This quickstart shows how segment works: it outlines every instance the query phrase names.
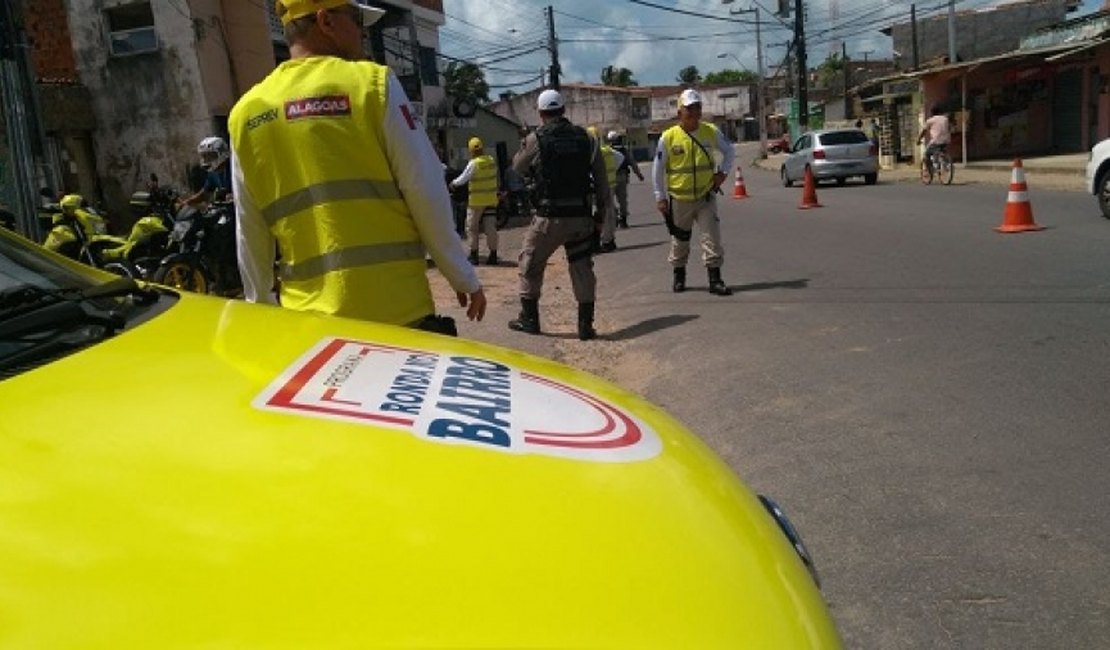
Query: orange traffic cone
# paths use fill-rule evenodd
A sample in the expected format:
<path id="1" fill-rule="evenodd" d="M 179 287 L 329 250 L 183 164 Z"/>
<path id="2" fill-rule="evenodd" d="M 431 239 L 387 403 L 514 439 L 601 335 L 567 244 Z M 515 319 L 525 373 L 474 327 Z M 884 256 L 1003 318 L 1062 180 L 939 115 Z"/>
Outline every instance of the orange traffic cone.
<path id="1" fill-rule="evenodd" d="M 739 199 L 749 198 L 749 194 L 747 193 L 742 174 L 741 166 L 738 165 L 736 169 L 736 175 L 734 187 L 734 192 L 732 198 Z"/>
<path id="2" fill-rule="evenodd" d="M 802 198 L 801 202 L 798 207 L 800 209 L 806 209 L 823 207 L 818 201 L 816 193 L 815 181 L 811 169 L 808 165 L 805 169 L 805 173 Z"/>
<path id="3" fill-rule="evenodd" d="M 1014 159 L 1012 173 L 1007 201 L 1004 212 L 1004 219 L 1002 224 L 994 229 L 998 232 L 1003 233 L 1012 233 L 1042 230 L 1042 226 L 1037 225 L 1034 221 L 1022 164 L 1021 159 Z"/>

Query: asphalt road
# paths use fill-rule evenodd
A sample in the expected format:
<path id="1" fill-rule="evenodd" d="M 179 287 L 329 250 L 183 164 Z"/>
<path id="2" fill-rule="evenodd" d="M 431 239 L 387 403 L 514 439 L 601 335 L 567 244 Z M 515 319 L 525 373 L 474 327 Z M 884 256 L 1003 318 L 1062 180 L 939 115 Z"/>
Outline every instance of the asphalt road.
<path id="1" fill-rule="evenodd" d="M 691 291 L 671 293 L 667 234 L 654 209 L 649 185 L 632 182 L 633 228 L 618 232 L 619 251 L 598 257 L 600 341 L 580 342 L 573 338 L 573 304 L 563 266 L 552 265 L 542 305 L 546 336 L 534 337 L 508 331 L 503 324 L 515 314 L 515 268 L 480 268 L 493 297 L 487 323 L 463 326 L 463 335 L 553 357 L 607 376 L 656 402 L 700 434 L 750 486 L 777 499 L 794 520 L 816 559 L 830 606 L 848 648 L 1104 648 L 1110 635 L 1110 476 L 1110 227 L 1088 194 L 1030 189 L 1034 218 L 1045 231 L 999 235 L 1007 188 L 983 183 L 931 187 L 881 178 L 877 186 L 818 187 L 819 209 L 799 211 L 800 188 L 784 189 L 773 172 L 744 168 L 748 200 L 719 199 L 726 250 L 724 277 L 737 293 L 730 297 L 710 296 L 699 260 L 689 266 Z M 505 231 L 502 257 L 515 260 L 520 229 Z"/>

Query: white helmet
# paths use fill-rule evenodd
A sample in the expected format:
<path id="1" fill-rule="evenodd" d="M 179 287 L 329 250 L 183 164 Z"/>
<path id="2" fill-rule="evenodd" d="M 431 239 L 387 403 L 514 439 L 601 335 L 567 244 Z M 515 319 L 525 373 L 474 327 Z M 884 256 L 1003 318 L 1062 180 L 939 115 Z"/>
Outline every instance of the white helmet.
<path id="1" fill-rule="evenodd" d="M 555 90 L 549 89 L 540 93 L 537 102 L 537 108 L 541 111 L 552 111 L 564 108 L 565 104 L 564 100 L 561 94 Z"/>
<path id="2" fill-rule="evenodd" d="M 201 163 L 204 168 L 210 171 L 216 170 L 219 166 L 229 159 L 230 155 L 230 151 L 228 145 L 222 138 L 214 136 L 204 138 L 198 145 L 197 151 L 201 158 Z"/>
<path id="3" fill-rule="evenodd" d="M 606 136 L 608 141 L 612 143 L 619 141 L 620 135 L 614 130 L 610 130 Z"/>

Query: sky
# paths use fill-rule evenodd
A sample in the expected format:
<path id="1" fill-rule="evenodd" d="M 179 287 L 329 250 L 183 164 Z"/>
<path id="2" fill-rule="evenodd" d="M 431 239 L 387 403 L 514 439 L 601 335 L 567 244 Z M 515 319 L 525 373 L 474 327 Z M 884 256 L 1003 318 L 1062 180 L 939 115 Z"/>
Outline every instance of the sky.
<path id="1" fill-rule="evenodd" d="M 756 71 L 756 29 L 754 11 L 730 15 L 730 10 L 758 8 L 765 72 L 770 77 L 783 62 L 792 33 L 793 18 L 778 18 L 771 14 L 777 0 L 443 0 L 446 22 L 440 33 L 442 55 L 479 63 L 485 72 L 492 99 L 505 90 L 525 92 L 539 86 L 541 70 L 550 64 L 544 7 L 553 6 L 563 82 L 599 83 L 601 70 L 608 65 L 629 68 L 640 85 L 674 84 L 680 69 L 694 64 L 702 75 L 728 68 Z M 807 0 L 806 37 L 808 63 L 813 67 L 844 46 L 851 60 L 891 59 L 891 41 L 878 30 L 909 19 L 911 4 L 916 4 L 918 18 L 947 13 L 947 0 Z M 1003 4 L 997 0 L 956 0 L 957 11 Z M 1103 0 L 1085 0 L 1074 18 L 1098 9 Z"/>

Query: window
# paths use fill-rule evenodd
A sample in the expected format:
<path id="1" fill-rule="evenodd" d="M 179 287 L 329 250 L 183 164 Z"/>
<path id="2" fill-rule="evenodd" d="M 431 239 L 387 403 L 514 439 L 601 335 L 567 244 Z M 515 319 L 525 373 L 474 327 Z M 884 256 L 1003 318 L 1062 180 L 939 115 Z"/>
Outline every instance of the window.
<path id="1" fill-rule="evenodd" d="M 424 85 L 437 87 L 440 85 L 439 76 L 437 65 L 437 54 L 434 48 L 422 46 L 419 47 L 420 69 L 420 73 L 421 79 Z"/>
<path id="2" fill-rule="evenodd" d="M 857 144 L 869 142 L 867 136 L 861 131 L 846 130 L 826 133 L 820 136 L 821 144 L 827 146 L 838 145 Z"/>
<path id="3" fill-rule="evenodd" d="M 111 56 L 125 56 L 139 53 L 157 51 L 159 44 L 154 25 L 153 13 L 149 2 L 141 2 L 112 8 L 105 11 L 109 33 L 109 48 Z"/>

